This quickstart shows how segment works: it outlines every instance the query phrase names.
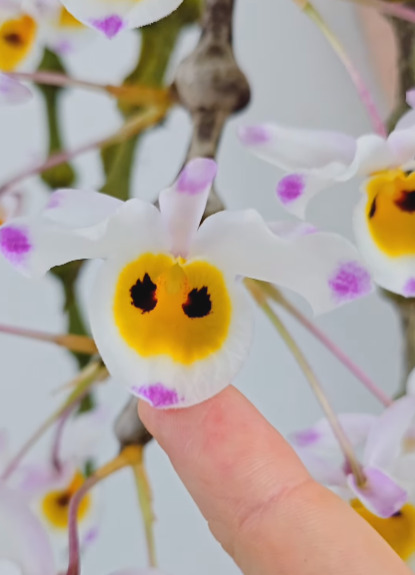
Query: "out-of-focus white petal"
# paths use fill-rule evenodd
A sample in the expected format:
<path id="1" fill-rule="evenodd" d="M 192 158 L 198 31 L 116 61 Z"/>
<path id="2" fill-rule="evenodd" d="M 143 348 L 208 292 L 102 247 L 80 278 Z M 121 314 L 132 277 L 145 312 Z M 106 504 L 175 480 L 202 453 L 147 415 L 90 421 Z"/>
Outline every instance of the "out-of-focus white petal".
<path id="1" fill-rule="evenodd" d="M 56 575 L 52 550 L 46 533 L 39 522 L 22 500 L 18 494 L 4 487 L 0 487 L 0 558 L 15 564 L 21 571 L 22 575 Z"/>
<path id="2" fill-rule="evenodd" d="M 22 83 L 14 78 L 11 77 L 6 74 L 0 73 L 0 105 L 19 104 L 24 103 L 31 99 L 32 93 L 30 89 Z"/>
<path id="3" fill-rule="evenodd" d="M 367 222 L 366 211 L 367 198 L 363 197 L 357 205 L 354 213 L 353 222 L 354 232 L 358 248 L 366 264 L 370 270 L 374 281 L 380 286 L 390 291 L 401 295 L 405 297 L 413 297 L 415 294 L 415 256 L 411 256 L 389 257 L 380 250 L 375 243 L 369 231 Z"/>
<path id="4" fill-rule="evenodd" d="M 340 465 L 335 461 L 322 456 L 307 448 L 303 448 L 294 444 L 293 445 L 295 450 L 311 475 L 316 481 L 330 487 L 344 487 L 346 484 L 346 476 Z"/>
<path id="5" fill-rule="evenodd" d="M 410 395 L 415 396 L 415 367 L 410 373 L 407 380 L 406 387 L 406 391 L 408 395 Z"/>
<path id="6" fill-rule="evenodd" d="M 92 410 L 78 415 L 70 420 L 64 430 L 60 452 L 63 461 L 69 460 L 74 461 L 81 465 L 91 458 L 97 455 L 98 448 L 101 444 L 104 432 L 109 427 L 111 422 L 109 409 L 103 406 L 100 406 Z"/>
<path id="7" fill-rule="evenodd" d="M 316 313 L 324 312 L 369 293 L 372 288 L 369 274 L 360 262 L 360 256 L 352 244 L 339 236 L 329 233 L 315 233 L 296 238 L 291 241 L 282 239 L 274 235 L 258 213 L 254 209 L 238 212 L 220 212 L 206 219 L 198 231 L 190 255 L 205 257 L 234 274 L 270 282 L 293 290 L 302 295 L 311 305 Z"/>
<path id="8" fill-rule="evenodd" d="M 410 396 L 406 396 L 397 400 L 389 407 L 376 419 L 370 430 L 365 447 L 363 459 L 365 465 L 378 467 L 382 469 L 391 469 L 394 462 L 401 453 L 405 436 L 409 429 L 415 415 L 415 397 Z"/>
<path id="9" fill-rule="evenodd" d="M 18 218 L 0 227 L 0 250 L 6 259 L 23 273 L 36 277 L 41 276 L 52 267 L 74 260 L 87 258 L 104 257 L 108 248 L 103 241 L 110 218 L 123 203 L 102 194 L 72 190 L 59 190 L 52 195 L 46 207 L 39 216 L 31 218 Z"/>
<path id="10" fill-rule="evenodd" d="M 125 264 L 125 257 L 121 261 L 114 258 L 104 263 L 100 269 L 90 296 L 89 309 L 91 326 L 95 341 L 110 372 L 116 379 L 125 384 L 132 393 L 159 408 L 168 408 L 185 407 L 202 401 L 216 394 L 228 385 L 237 373 L 247 355 L 252 335 L 252 313 L 251 306 L 244 289 L 230 276 L 225 275 L 225 281 L 232 308 L 229 326 L 225 340 L 220 348 L 204 358 L 185 365 L 166 355 L 143 357 L 124 340 L 114 319 L 114 302 L 117 280 Z M 177 333 L 177 338 L 183 338 L 185 334 Z M 172 330 L 171 325 L 166 325 L 166 329 Z M 188 265 L 193 262 L 189 258 Z"/>
<path id="11" fill-rule="evenodd" d="M 325 170 L 328 169 L 333 177 L 335 172 L 341 173 L 353 160 L 355 154 L 356 144 L 355 139 L 342 133 L 338 132 L 311 130 L 304 130 L 284 127 L 274 124 L 263 124 L 250 126 L 240 127 L 238 132 L 241 142 L 257 156 L 278 166 L 288 171 L 301 172 L 311 172 L 324 178 Z"/>
<path id="12" fill-rule="evenodd" d="M 171 240 L 170 250 L 174 255 L 186 257 L 203 215 L 210 190 L 217 171 L 216 164 L 213 160 L 205 158 L 196 158 L 187 164 L 172 187 L 161 192 L 159 198 L 160 211 Z"/>
<path id="13" fill-rule="evenodd" d="M 415 125 L 415 110 L 411 109 L 402 116 L 397 123 L 395 127 L 395 130 L 404 130 L 410 128 Z"/>
<path id="14" fill-rule="evenodd" d="M 395 159 L 395 167 L 403 166 L 414 159 L 415 153 L 415 125 L 410 125 L 405 129 L 401 129 L 395 130 L 389 135 L 387 140 Z"/>
<path id="15" fill-rule="evenodd" d="M 286 221 L 268 222 L 268 226 L 274 234 L 282 239 L 292 240 L 303 236 L 315 233 L 318 231 L 315 226 L 307 222 L 290 221 L 284 220 Z"/>
<path id="16" fill-rule="evenodd" d="M 349 487 L 356 496 L 365 506 L 370 511 L 376 515 L 386 518 L 390 517 L 400 510 L 404 504 L 408 501 L 408 495 L 406 491 L 396 483 L 393 479 L 383 472 L 376 468 L 372 467 L 365 467 L 364 471 L 366 479 L 366 484 L 362 487 L 358 486 L 353 474 L 347 477 Z"/>
<path id="17" fill-rule="evenodd" d="M 327 419 L 323 418 L 313 426 L 303 430 L 290 434 L 290 440 L 293 445 L 303 448 L 317 449 L 322 451 L 329 450 L 339 450 L 339 445 L 337 440 Z M 338 418 L 343 429 L 350 442 L 353 446 L 357 446 L 367 439 L 369 431 L 376 420 L 376 416 L 369 414 L 363 414 L 347 413 L 345 414 L 339 414 Z"/>
<path id="18" fill-rule="evenodd" d="M 138 2 L 136 0 L 62 0 L 63 5 L 79 20 L 88 26 L 91 26 L 105 34 L 108 38 L 112 38 L 122 30 L 130 28 L 135 28 L 147 25 L 163 18 L 175 10 L 180 5 L 183 0 L 141 0 Z"/>

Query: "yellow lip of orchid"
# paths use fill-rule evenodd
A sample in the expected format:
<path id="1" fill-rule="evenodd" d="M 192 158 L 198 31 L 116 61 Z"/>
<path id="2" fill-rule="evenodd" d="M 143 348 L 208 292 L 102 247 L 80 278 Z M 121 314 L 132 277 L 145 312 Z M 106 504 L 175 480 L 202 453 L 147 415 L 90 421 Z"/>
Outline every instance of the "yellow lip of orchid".
<path id="1" fill-rule="evenodd" d="M 389 170 L 374 175 L 366 184 L 367 201 L 366 208 L 367 225 L 374 242 L 383 253 L 390 257 L 397 257 L 411 255 L 415 255 L 415 173 L 406 173 L 401 170 Z"/>
<path id="2" fill-rule="evenodd" d="M 37 25 L 34 19 L 25 13 L 19 16 L 8 20 L 0 21 L 0 70 L 7 72 L 14 70 L 29 54 L 34 44 L 37 31 Z"/>
<path id="3" fill-rule="evenodd" d="M 64 530 L 68 529 L 69 511 L 69 506 L 74 495 L 83 484 L 85 479 L 82 473 L 78 469 L 73 476 L 69 484 L 66 488 L 52 491 L 43 496 L 41 507 L 41 511 L 44 518 L 51 528 L 55 529 Z M 79 505 L 77 517 L 79 521 L 83 521 L 88 514 L 91 508 L 91 495 L 87 493 Z"/>
<path id="4" fill-rule="evenodd" d="M 405 504 L 398 513 L 389 518 L 382 518 L 371 513 L 359 500 L 355 499 L 350 502 L 353 509 L 375 529 L 404 561 L 410 559 L 415 552 L 415 506 L 411 504 Z"/>

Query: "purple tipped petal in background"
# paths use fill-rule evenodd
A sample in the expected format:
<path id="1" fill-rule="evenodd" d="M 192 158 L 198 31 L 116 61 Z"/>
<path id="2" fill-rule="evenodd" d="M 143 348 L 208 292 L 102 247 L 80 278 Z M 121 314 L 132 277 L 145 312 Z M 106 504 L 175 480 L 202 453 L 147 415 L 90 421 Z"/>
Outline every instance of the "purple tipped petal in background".
<path id="1" fill-rule="evenodd" d="M 213 181 L 216 175 L 217 170 L 217 166 L 214 160 L 207 158 L 197 158 L 190 161 L 184 168 L 180 174 L 177 181 L 176 186 L 177 191 L 181 193 L 186 193 L 191 195 L 203 192 Z"/>
<path id="2" fill-rule="evenodd" d="M 363 469 L 366 477 L 366 482 L 364 486 L 358 486 L 354 476 L 350 474 L 347 479 L 349 487 L 356 496 L 364 505 L 368 509 L 377 516 L 385 518 L 391 517 L 401 509 L 408 499 L 408 493 L 390 477 L 378 469 L 369 467 Z"/>
<path id="3" fill-rule="evenodd" d="M 31 90 L 20 82 L 13 78 L 5 74 L 0 73 L 0 105 L 19 104 L 24 103 L 31 99 L 32 94 Z"/>

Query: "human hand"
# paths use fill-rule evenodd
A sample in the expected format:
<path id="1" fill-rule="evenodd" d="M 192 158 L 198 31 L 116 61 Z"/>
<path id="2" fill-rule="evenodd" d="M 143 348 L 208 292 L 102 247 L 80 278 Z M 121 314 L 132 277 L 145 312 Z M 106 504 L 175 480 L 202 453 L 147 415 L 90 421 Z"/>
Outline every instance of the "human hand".
<path id="1" fill-rule="evenodd" d="M 231 386 L 222 392 L 204 403 L 182 410 L 157 410 L 142 401 L 139 406 L 140 417 L 170 458 L 173 465 L 206 519 L 213 534 L 235 561 L 245 575 L 401 575 L 412 573 L 384 540 L 362 518 L 337 496 L 313 480 L 292 448 L 244 396 Z"/>

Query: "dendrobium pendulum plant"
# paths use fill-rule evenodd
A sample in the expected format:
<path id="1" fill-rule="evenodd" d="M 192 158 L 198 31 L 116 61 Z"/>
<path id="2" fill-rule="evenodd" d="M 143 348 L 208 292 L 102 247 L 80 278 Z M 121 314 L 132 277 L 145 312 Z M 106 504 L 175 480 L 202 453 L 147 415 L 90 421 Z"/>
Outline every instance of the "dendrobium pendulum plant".
<path id="1" fill-rule="evenodd" d="M 261 214 L 254 200 L 236 209 L 225 204 L 215 176 L 225 163 L 216 153 L 227 118 L 248 105 L 251 85 L 236 62 L 232 49 L 234 0 L 0 0 L 0 106 L 15 111 L 41 99 L 47 113 L 48 156 L 31 158 L 13 176 L 0 182 L 0 241 L 1 265 L 14 267 L 28 285 L 38 285 L 43 276 L 53 277 L 62 290 L 68 332 L 58 334 L 0 323 L 0 332 L 66 348 L 79 368 L 72 380 L 56 391 L 61 402 L 19 448 L 0 420 L 0 575 L 80 575 L 83 558 L 100 542 L 107 495 L 101 483 L 122 469 L 132 470 L 143 520 L 148 562 L 138 553 L 136 565 L 120 568 L 114 575 L 159 575 L 153 526 L 152 496 L 145 466 L 145 448 L 152 438 L 137 415 L 138 398 L 158 409 L 189 408 L 216 395 L 231 383 L 238 385 L 238 373 L 254 344 L 253 313 L 256 304 L 277 330 L 276 345 L 287 345 L 321 406 L 322 420 L 291 433 L 288 439 L 314 478 L 337 493 L 388 542 L 403 560 L 415 566 L 415 323 L 413 315 L 415 291 L 415 110 L 415 73 L 409 65 L 415 49 L 415 10 L 409 3 L 370 1 L 370 5 L 391 20 L 398 39 L 405 34 L 400 53 L 401 97 L 388 124 L 380 114 L 359 70 L 316 8 L 306 0 L 294 1 L 319 28 L 347 71 L 373 124 L 373 132 L 356 137 L 323 126 L 315 131 L 304 125 L 288 128 L 280 119 L 278 105 L 272 118 L 259 116 L 250 126 L 240 121 L 233 142 L 243 155 L 243 146 L 287 173 L 276 183 L 275 215 L 280 203 L 289 214 L 281 222 L 271 213 Z M 393 300 L 404 322 L 407 384 L 391 398 L 316 325 L 312 316 L 353 304 L 379 288 Z M 144 133 L 164 123 L 175 106 L 187 110 L 193 127 L 187 155 L 177 166 L 175 175 L 151 202 L 141 197 L 142 190 L 131 180 Z M 328 349 L 381 404 L 377 413 L 366 413 L 358 404 L 353 411 L 336 413 L 301 348 L 280 317 L 280 310 L 294 318 Z M 66 134 L 62 124 L 61 96 L 73 88 L 114 99 L 123 123 L 114 133 L 74 147 L 65 147 Z M 72 55 L 85 53 L 96 38 L 109 43 L 137 29 L 136 66 L 121 84 L 99 83 L 67 73 Z M 350 219 L 356 233 L 353 243 L 334 231 L 320 230 L 305 220 L 307 202 L 328 187 L 338 188 L 349 179 L 362 189 L 362 197 Z M 105 181 L 101 189 L 77 183 L 72 161 L 85 152 L 100 150 Z M 183 31 L 190 25 L 200 26 L 200 40 L 180 64 L 171 58 Z M 103 384 L 114 387 L 127 404 L 118 415 L 100 397 Z M 102 436 L 112 425 L 119 448 L 112 459 L 101 461 Z M 306 315 L 292 303 L 285 290 L 299 294 L 310 306 Z M 32 176 L 40 176 L 44 193 L 38 202 L 29 201 L 36 193 Z M 93 280 L 80 288 L 82 273 L 89 260 L 99 260 L 87 271 Z M 259 188 L 256 196 L 275 192 Z M 46 435 L 50 444 L 37 443 Z M 105 60 L 93 64 L 105 68 Z"/>

